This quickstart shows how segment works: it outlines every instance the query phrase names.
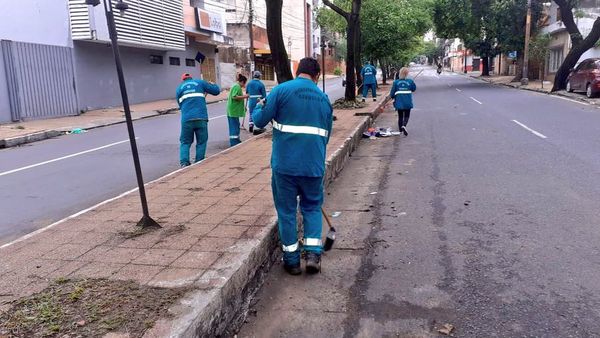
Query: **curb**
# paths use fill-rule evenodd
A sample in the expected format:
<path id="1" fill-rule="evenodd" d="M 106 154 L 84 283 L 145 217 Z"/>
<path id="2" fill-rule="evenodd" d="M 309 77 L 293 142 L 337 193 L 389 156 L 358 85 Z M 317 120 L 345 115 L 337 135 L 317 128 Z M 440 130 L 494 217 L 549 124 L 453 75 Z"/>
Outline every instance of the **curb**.
<path id="1" fill-rule="evenodd" d="M 525 88 L 518 85 L 512 85 L 509 83 L 495 83 L 491 81 L 478 77 L 468 76 L 474 79 L 482 81 L 493 85 L 522 90 L 530 91 L 548 95 L 558 96 L 578 101 L 592 105 L 596 106 L 600 105 L 600 103 L 594 102 L 596 101 L 591 101 L 586 98 L 582 97 L 574 97 L 566 94 L 562 92 L 548 92 L 541 89 L 531 88 Z"/>
<path id="2" fill-rule="evenodd" d="M 63 135 L 68 131 L 63 128 L 48 130 L 4 139 L 0 139 L 0 149 L 13 147 L 25 144 L 39 141 Z M 132 121 L 136 121 L 168 114 L 172 114 L 178 112 L 180 108 L 167 108 L 169 109 L 155 110 L 153 114 L 136 118 Z M 125 123 L 124 119 L 119 121 L 104 123 L 89 127 L 81 128 L 84 130 L 89 130 Z M 207 105 L 223 102 L 226 100 L 219 100 L 217 101 L 208 102 Z"/>
<path id="3" fill-rule="evenodd" d="M 242 258 L 226 269 L 228 278 L 221 287 L 210 291 L 197 290 L 181 302 L 186 305 L 192 310 L 188 313 L 184 314 L 166 327 L 155 327 L 156 331 L 152 330 L 144 336 L 152 337 L 158 334 L 173 337 L 213 337 L 231 333 L 239 328 L 246 318 L 251 300 L 263 283 L 265 276 L 278 257 L 277 246 L 278 237 L 277 230 L 277 217 L 273 216 L 268 226 L 264 228 L 262 237 L 250 243 Z M 353 129 L 351 133 L 341 146 L 330 155 L 330 159 L 326 163 L 325 187 L 329 186 L 339 174 L 362 138 L 362 134 L 373 121 L 374 117 L 365 116 L 361 123 Z M 252 138 L 256 140 L 262 137 L 271 137 L 271 132 Z M 379 115 L 374 112 L 373 116 Z"/>

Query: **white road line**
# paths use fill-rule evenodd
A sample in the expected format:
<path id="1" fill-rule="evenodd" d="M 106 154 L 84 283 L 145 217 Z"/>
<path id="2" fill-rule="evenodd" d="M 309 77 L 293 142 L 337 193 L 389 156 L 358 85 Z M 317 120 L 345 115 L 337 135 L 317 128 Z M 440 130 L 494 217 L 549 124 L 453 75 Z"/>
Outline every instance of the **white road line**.
<path id="1" fill-rule="evenodd" d="M 84 151 L 69 155 L 46 161 L 11 170 L 0 173 L 0 177 L 25 170 L 33 168 L 47 164 L 59 161 L 78 156 L 107 148 L 117 145 L 129 142 L 129 140 L 122 140 L 124 141 L 115 142 L 110 144 L 95 148 Z M 136 137 L 136 140 L 140 138 Z"/>
<path id="2" fill-rule="evenodd" d="M 529 131 L 535 135 L 543 139 L 545 139 L 548 137 L 532 129 L 520 122 L 516 120 L 513 120 L 511 121 L 517 124 L 525 129 Z"/>
<path id="3" fill-rule="evenodd" d="M 456 91 L 461 92 L 463 91 L 458 88 L 454 88 L 456 89 Z"/>
<path id="4" fill-rule="evenodd" d="M 484 104 L 473 97 L 470 97 L 471 99 L 481 105 Z"/>
<path id="5" fill-rule="evenodd" d="M 576 103 L 588 106 L 589 104 L 585 102 L 580 101 L 573 99 L 568 98 L 559 96 L 557 95 L 549 95 L 551 96 L 559 99 Z"/>
<path id="6" fill-rule="evenodd" d="M 212 117 L 214 118 L 209 118 L 209 121 L 217 119 L 228 116 L 226 115 L 219 115 L 221 116 Z"/>

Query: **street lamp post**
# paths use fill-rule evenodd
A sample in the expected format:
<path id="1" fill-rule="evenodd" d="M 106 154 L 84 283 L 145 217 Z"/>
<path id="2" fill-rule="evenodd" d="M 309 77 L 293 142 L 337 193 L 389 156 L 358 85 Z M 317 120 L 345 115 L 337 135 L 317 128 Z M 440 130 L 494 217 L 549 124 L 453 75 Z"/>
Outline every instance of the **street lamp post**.
<path id="1" fill-rule="evenodd" d="M 528 80 L 528 73 L 529 51 L 529 47 L 531 24 L 531 0 L 527 0 L 527 12 L 526 23 L 525 32 L 526 30 L 525 37 L 524 55 L 523 66 L 523 72 L 521 82 L 522 85 L 527 85 L 529 81 Z"/>
<path id="2" fill-rule="evenodd" d="M 325 83 L 325 48 L 326 46 L 324 36 L 321 36 L 321 41 L 320 48 L 321 46 L 322 65 L 322 71 L 321 69 L 322 75 L 322 82 L 323 90 L 324 94 L 326 92 Z"/>
<path id="3" fill-rule="evenodd" d="M 144 228 L 160 228 L 160 225 L 150 217 L 148 207 L 137 146 L 133 125 L 126 87 L 122 66 L 118 44 L 118 38 L 112 5 L 112 0 L 104 0 L 104 6 L 109 34 L 118 77 L 129 137 L 140 196 L 143 214 L 142 219 L 136 224 Z M 123 13 L 128 9 L 128 5 L 122 0 L 117 0 L 116 9 Z M 86 4 L 96 6 L 100 4 L 100 0 L 86 0 Z"/>

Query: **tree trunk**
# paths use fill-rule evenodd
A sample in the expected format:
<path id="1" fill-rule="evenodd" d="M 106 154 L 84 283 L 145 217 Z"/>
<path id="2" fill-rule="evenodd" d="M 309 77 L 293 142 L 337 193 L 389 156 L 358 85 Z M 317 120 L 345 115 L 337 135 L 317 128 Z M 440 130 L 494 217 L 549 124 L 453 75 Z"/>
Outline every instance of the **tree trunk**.
<path id="1" fill-rule="evenodd" d="M 382 80 L 383 84 L 387 84 L 387 76 L 388 78 L 387 70 L 387 66 L 380 60 L 379 62 L 381 66 L 382 72 Z"/>
<path id="2" fill-rule="evenodd" d="M 489 57 L 487 56 L 483 57 L 481 57 L 482 67 L 482 71 L 481 75 L 484 76 L 489 76 Z"/>
<path id="3" fill-rule="evenodd" d="M 361 74 L 362 67 L 361 52 L 362 48 L 361 47 L 361 37 L 362 39 L 361 32 L 360 21 L 357 14 L 356 24 L 357 30 L 355 37 L 355 43 L 354 47 L 355 49 L 354 56 L 354 60 L 356 76 L 357 81 L 358 93 L 362 92 L 363 80 Z"/>
<path id="4" fill-rule="evenodd" d="M 278 84 L 294 79 L 292 73 L 290 66 L 289 57 L 286 50 L 282 32 L 282 0 L 266 0 L 266 21 L 268 40 L 272 55 L 275 71 L 277 75 Z"/>
<path id="5" fill-rule="evenodd" d="M 566 88 L 566 82 L 572 68 L 574 68 L 583 53 L 585 53 L 589 48 L 584 48 L 581 44 L 576 47 L 574 46 L 569 52 L 566 56 L 558 70 L 555 76 L 554 83 L 551 91 L 554 92 Z"/>
<path id="6" fill-rule="evenodd" d="M 354 15 L 351 15 L 347 22 L 347 46 L 346 69 L 346 77 L 345 100 L 348 101 L 352 101 L 356 100 L 356 83 L 355 60 L 355 48 L 356 36 L 358 28 L 355 21 L 356 20 Z"/>
<path id="7" fill-rule="evenodd" d="M 523 75 L 522 70 L 523 72 L 523 68 L 524 56 L 522 52 L 518 54 L 516 67 L 515 72 L 515 76 L 512 80 L 511 82 L 518 82 L 522 79 Z"/>

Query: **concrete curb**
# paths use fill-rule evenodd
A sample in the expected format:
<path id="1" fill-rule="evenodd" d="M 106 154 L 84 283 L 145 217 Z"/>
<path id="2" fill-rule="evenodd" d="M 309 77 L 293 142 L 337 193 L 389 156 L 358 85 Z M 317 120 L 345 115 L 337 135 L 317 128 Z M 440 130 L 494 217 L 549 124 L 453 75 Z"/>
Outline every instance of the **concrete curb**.
<path id="1" fill-rule="evenodd" d="M 266 274 L 278 257 L 277 217 L 273 216 L 268 226 L 264 228 L 261 239 L 252 240 L 245 248 L 238 248 L 243 255 L 241 259 L 237 260 L 222 271 L 227 276 L 220 287 L 209 291 L 201 290 L 196 290 L 181 302 L 189 309 L 187 313 L 175 313 L 178 319 L 161 328 L 161 321 L 144 337 L 168 336 L 173 337 L 212 337 L 231 334 L 241 326 L 247 314 L 251 300 L 263 283 Z M 339 148 L 331 154 L 329 159 L 326 163 L 325 186 L 329 186 L 339 174 L 362 138 L 362 134 L 373 122 L 374 118 L 365 116 L 359 125 L 354 128 L 349 136 Z M 256 140 L 262 137 L 272 137 L 270 132 L 251 139 Z M 376 118 L 376 112 L 372 112 Z"/>
<path id="2" fill-rule="evenodd" d="M 561 91 L 555 92 L 548 92 L 541 89 L 533 88 L 529 88 L 523 87 L 518 84 L 513 85 L 509 83 L 496 83 L 492 81 L 478 77 L 468 76 L 474 79 L 482 81 L 493 85 L 506 87 L 516 89 L 530 91 L 548 95 L 558 96 L 571 99 L 583 102 L 592 105 L 600 105 L 598 102 L 590 100 L 585 97 L 578 97 L 569 95 Z"/>
<path id="3" fill-rule="evenodd" d="M 25 144 L 44 140 L 66 134 L 69 130 L 62 128 L 47 130 L 10 138 L 0 139 L 0 149 L 13 147 Z M 179 111 L 179 108 L 169 108 L 167 109 L 157 110 L 149 115 L 134 118 L 133 121 L 136 121 L 159 116 L 175 113 Z M 84 130 L 90 130 L 125 123 L 125 120 L 120 120 L 118 121 L 113 121 L 82 128 Z M 226 100 L 219 100 L 217 101 L 208 102 L 207 105 L 223 102 Z"/>

